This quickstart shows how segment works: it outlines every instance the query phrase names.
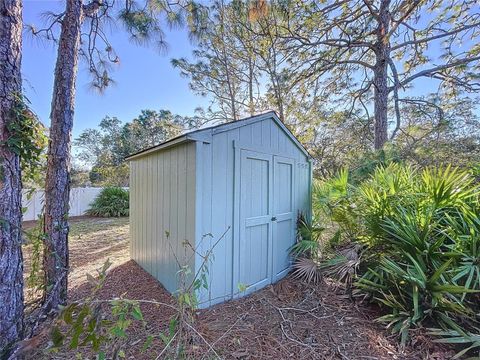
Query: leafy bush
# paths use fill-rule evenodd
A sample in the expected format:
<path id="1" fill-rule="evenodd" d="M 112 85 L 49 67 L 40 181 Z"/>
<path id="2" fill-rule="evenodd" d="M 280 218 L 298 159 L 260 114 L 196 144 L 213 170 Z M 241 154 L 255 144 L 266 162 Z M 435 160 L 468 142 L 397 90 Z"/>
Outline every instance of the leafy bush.
<path id="1" fill-rule="evenodd" d="M 353 286 L 356 294 L 362 295 L 381 305 L 388 314 L 378 319 L 400 335 L 402 345 L 408 340 L 410 329 L 425 326 L 432 328 L 431 333 L 443 337 L 437 341 L 456 343 L 471 343 L 465 350 L 480 346 L 478 325 L 480 276 L 480 187 L 471 173 L 449 167 L 420 169 L 396 163 L 377 167 L 371 176 L 356 186 L 350 184 L 346 171 L 322 185 L 323 193 L 316 198 L 317 206 L 322 208 L 334 223 L 344 240 L 358 245 L 361 250 L 361 263 L 355 262 L 358 270 Z M 332 269 L 328 264 L 347 264 L 340 255 L 325 261 L 321 267 Z M 345 274 L 345 266 L 341 266 L 337 278 Z"/>
<path id="2" fill-rule="evenodd" d="M 95 199 L 91 205 L 90 203 L 90 208 L 86 213 L 93 216 L 106 217 L 114 217 L 129 216 L 129 191 L 122 188 L 116 187 L 105 187 Z"/>
<path id="3" fill-rule="evenodd" d="M 321 236 L 324 228 L 320 226 L 305 219 L 304 215 L 300 215 L 297 220 L 297 242 L 291 247 L 291 251 L 295 257 L 302 256 L 313 257 L 317 257 L 320 246 Z"/>
<path id="4" fill-rule="evenodd" d="M 321 279 L 321 275 L 319 269 L 319 260 L 321 257 L 321 238 L 324 228 L 306 219 L 302 213 L 297 220 L 297 241 L 290 249 L 291 252 L 295 260 L 293 266 L 294 269 L 293 276 L 299 279 L 304 280 L 310 283 L 318 283 Z"/>
<path id="5" fill-rule="evenodd" d="M 326 181 L 318 181 L 314 184 L 313 191 L 313 201 L 314 221 L 321 222 L 333 222 L 338 228 L 333 238 L 337 238 L 341 232 L 346 238 L 353 238 L 358 232 L 357 226 L 356 205 L 351 200 L 356 188 L 350 182 L 350 176 L 348 171 L 342 170 L 335 176 Z M 338 238 L 333 241 L 337 242 Z"/>

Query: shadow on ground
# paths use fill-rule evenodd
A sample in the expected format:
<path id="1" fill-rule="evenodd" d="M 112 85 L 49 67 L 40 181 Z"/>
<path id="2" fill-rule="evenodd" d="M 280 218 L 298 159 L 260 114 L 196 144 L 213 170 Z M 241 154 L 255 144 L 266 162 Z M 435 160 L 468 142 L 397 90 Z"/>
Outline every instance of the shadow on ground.
<path id="1" fill-rule="evenodd" d="M 195 312 L 193 323 L 196 333 L 192 331 L 185 343 L 188 358 L 201 359 L 223 358 L 228 359 L 348 359 L 446 359 L 451 357 L 451 353 L 432 347 L 432 343 L 420 333 L 416 337 L 417 343 L 400 353 L 397 348 L 399 341 L 373 320 L 379 316 L 379 312 L 368 306 L 354 303 L 326 283 L 310 286 L 288 277 L 278 283 L 246 297 Z M 170 319 L 174 316 L 176 300 L 151 276 L 133 261 L 129 260 L 129 234 L 128 219 L 98 219 L 86 218 L 73 221 L 70 243 L 71 271 L 69 277 L 69 301 L 80 301 L 91 295 L 92 288 L 86 279 L 86 273 L 95 274 L 107 259 L 113 263 L 104 285 L 97 295 L 99 299 L 108 300 L 121 297 L 126 299 L 151 301 L 140 303 L 146 324 L 135 323 L 129 328 L 124 349 L 128 359 L 156 359 L 164 347 L 157 334 L 167 330 Z M 77 358 L 76 352 L 65 350 L 53 354 L 42 351 L 49 345 L 49 337 L 43 336 L 34 358 L 67 359 Z M 149 334 L 156 337 L 148 351 L 141 350 Z M 82 358 L 91 358 L 96 356 L 85 347 L 81 352 Z M 50 323 L 46 322 L 41 334 L 47 334 Z M 26 263 L 30 261 L 27 248 Z M 104 306 L 105 314 L 109 313 L 108 307 Z"/>
<path id="2" fill-rule="evenodd" d="M 195 312 L 194 327 L 213 348 L 213 350 L 198 336 L 193 333 L 187 346 L 190 358 L 215 358 L 214 350 L 220 357 L 230 359 L 417 359 L 435 350 L 422 347 L 411 348 L 402 353 L 397 350 L 397 339 L 386 333 L 381 326 L 373 321 L 379 315 L 375 310 L 361 305 L 356 305 L 325 283 L 315 287 L 308 286 L 289 277 L 274 285 L 270 286 L 247 297 L 217 305 L 208 309 Z M 111 299 L 117 297 L 139 300 L 153 300 L 160 303 L 175 305 L 175 299 L 152 277 L 133 261 L 129 261 L 112 269 L 99 295 L 99 299 Z M 129 333 L 129 343 L 127 347 L 127 355 L 136 359 L 153 359 L 163 350 L 163 343 L 154 340 L 151 348 L 144 353 L 140 350 L 148 334 L 156 334 L 167 329 L 169 320 L 176 312 L 167 306 L 142 303 L 141 307 L 148 327 L 133 326 Z M 81 299 L 90 294 L 90 286 L 85 284 L 71 290 L 71 300 Z M 440 352 L 430 359 L 447 359 Z"/>

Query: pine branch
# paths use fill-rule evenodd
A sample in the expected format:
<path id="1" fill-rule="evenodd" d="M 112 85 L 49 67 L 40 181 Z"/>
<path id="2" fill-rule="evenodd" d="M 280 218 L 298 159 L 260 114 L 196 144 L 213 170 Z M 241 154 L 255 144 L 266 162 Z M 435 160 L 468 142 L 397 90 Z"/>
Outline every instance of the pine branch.
<path id="1" fill-rule="evenodd" d="M 396 45 L 391 48 L 392 51 L 394 51 L 409 45 L 418 45 L 424 43 L 426 43 L 443 38 L 462 32 L 469 30 L 476 27 L 480 27 L 480 22 L 477 22 L 472 24 L 459 27 L 453 30 L 444 32 L 440 34 L 434 36 L 413 40 L 406 41 L 402 43 Z"/>
<path id="2" fill-rule="evenodd" d="M 408 19 L 408 18 L 413 12 L 416 9 L 424 3 L 427 1 L 425 0 L 415 0 L 409 9 L 405 11 L 405 12 L 402 17 L 398 20 L 391 20 L 394 24 L 388 34 L 388 37 L 390 37 L 404 21 Z"/>
<path id="3" fill-rule="evenodd" d="M 419 72 L 408 77 L 401 81 L 400 86 L 403 87 L 414 80 L 420 77 L 431 77 L 436 74 L 448 69 L 456 67 L 462 65 L 468 64 L 472 62 L 480 60 L 480 56 L 476 56 L 469 58 L 465 58 L 443 65 L 438 66 L 428 69 Z"/>

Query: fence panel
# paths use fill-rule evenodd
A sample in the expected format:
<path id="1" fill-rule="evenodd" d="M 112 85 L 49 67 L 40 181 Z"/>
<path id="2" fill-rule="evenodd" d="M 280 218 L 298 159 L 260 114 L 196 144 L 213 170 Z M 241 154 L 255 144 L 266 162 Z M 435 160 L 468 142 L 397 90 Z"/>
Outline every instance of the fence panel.
<path id="1" fill-rule="evenodd" d="M 97 195 L 101 192 L 102 188 L 72 188 L 70 192 L 70 203 L 69 216 L 71 217 L 84 215 Z M 44 204 L 44 190 L 37 190 L 30 195 L 32 196 L 27 196 L 29 190 L 23 190 L 22 205 L 24 209 L 23 219 L 24 221 L 37 220 L 42 211 Z"/>

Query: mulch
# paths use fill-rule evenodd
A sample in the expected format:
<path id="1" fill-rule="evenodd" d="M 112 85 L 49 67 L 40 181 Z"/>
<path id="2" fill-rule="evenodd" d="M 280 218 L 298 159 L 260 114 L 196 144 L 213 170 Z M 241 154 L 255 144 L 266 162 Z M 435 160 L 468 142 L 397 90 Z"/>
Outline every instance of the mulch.
<path id="1" fill-rule="evenodd" d="M 227 359 L 436 359 L 449 359 L 455 353 L 434 343 L 425 335 L 420 333 L 415 336 L 415 344 L 402 351 L 398 350 L 398 339 L 386 331 L 383 326 L 373 320 L 379 316 L 379 310 L 365 304 L 355 304 L 332 285 L 324 282 L 316 286 L 308 285 L 289 277 L 249 296 L 197 311 L 193 321 L 194 331 L 188 341 L 186 352 L 188 358 L 209 359 L 219 357 Z M 152 300 L 158 303 L 175 305 L 175 299 L 152 277 L 133 261 L 129 261 L 110 271 L 103 287 L 97 296 L 101 299 L 111 299 L 117 297 L 141 300 Z M 158 357 L 165 345 L 159 340 L 154 340 L 150 348 L 142 352 L 142 347 L 147 335 L 166 331 L 170 318 L 176 313 L 171 307 L 150 303 L 142 303 L 141 307 L 146 323 L 146 328 L 135 323 L 128 331 L 128 342 L 125 347 L 126 357 L 132 359 L 147 359 L 166 358 L 167 352 Z M 70 291 L 71 301 L 83 299 L 91 293 L 90 285 L 84 284 Z M 47 358 L 74 358 L 75 353 L 67 351 L 48 355 Z M 86 348 L 83 356 L 93 358 Z M 43 347 L 48 346 L 45 340 Z"/>

